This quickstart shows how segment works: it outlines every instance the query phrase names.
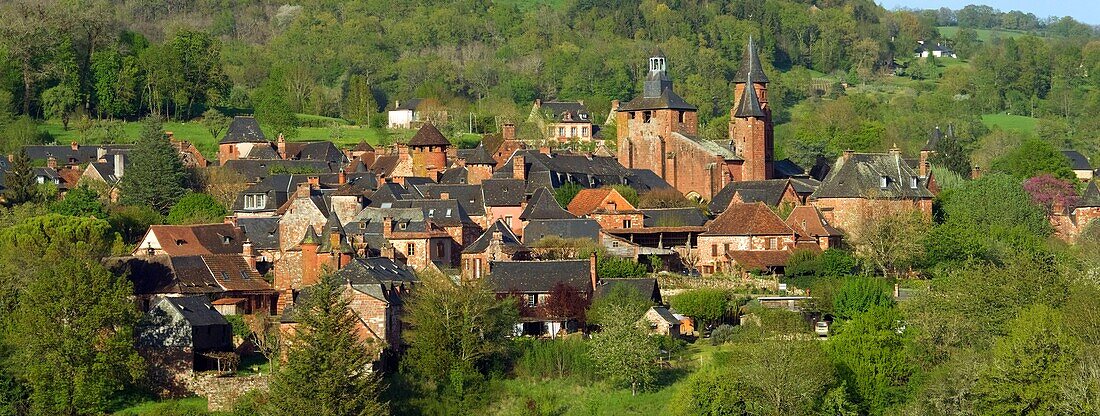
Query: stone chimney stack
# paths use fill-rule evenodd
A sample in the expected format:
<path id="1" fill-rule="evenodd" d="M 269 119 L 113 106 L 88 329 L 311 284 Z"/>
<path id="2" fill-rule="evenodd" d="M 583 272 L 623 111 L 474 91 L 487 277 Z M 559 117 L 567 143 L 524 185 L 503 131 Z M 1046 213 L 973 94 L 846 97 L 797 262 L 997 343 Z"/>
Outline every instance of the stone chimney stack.
<path id="1" fill-rule="evenodd" d="M 507 122 L 502 125 L 502 136 L 505 141 L 511 141 L 516 139 L 516 125 L 510 122 Z"/>
<path id="2" fill-rule="evenodd" d="M 616 99 L 611 101 L 611 111 L 615 112 L 616 110 L 617 112 L 620 106 L 620 100 Z"/>
<path id="3" fill-rule="evenodd" d="M 346 172 L 345 174 L 344 170 L 340 170 L 338 173 L 338 184 L 342 185 L 347 183 Z"/>
<path id="4" fill-rule="evenodd" d="M 121 179 L 125 172 L 125 166 L 124 164 L 125 160 L 125 156 L 122 154 L 115 154 L 113 158 L 113 168 L 115 177 Z"/>
<path id="5" fill-rule="evenodd" d="M 849 161 L 854 154 L 854 152 L 852 149 L 848 149 L 843 151 L 842 157 L 844 161 Z"/>
<path id="6" fill-rule="evenodd" d="M 277 137 L 277 152 L 280 158 L 287 159 L 288 157 L 286 153 L 286 143 L 284 135 L 281 132 Z"/>
<path id="7" fill-rule="evenodd" d="M 439 199 L 444 200 L 448 200 L 450 195 L 449 196 L 449 192 L 442 192 L 438 195 L 440 195 Z"/>
<path id="8" fill-rule="evenodd" d="M 590 275 L 592 291 L 595 292 L 598 283 L 597 270 L 597 255 L 593 252 L 589 257 Z"/>
<path id="9" fill-rule="evenodd" d="M 78 142 L 74 141 L 73 140 L 70 144 L 72 150 L 75 151 L 79 150 L 79 146 Z"/>
<path id="10" fill-rule="evenodd" d="M 382 233 L 384 238 L 389 239 L 392 234 L 393 218 L 386 216 L 388 217 L 383 217 L 382 222 Z"/>
<path id="11" fill-rule="evenodd" d="M 307 182 L 310 186 L 310 187 L 314 189 L 318 189 L 320 186 L 319 177 L 317 176 L 308 176 L 307 178 Z"/>
<path id="12" fill-rule="evenodd" d="M 57 159 L 53 156 L 52 155 L 47 158 L 47 167 L 51 169 L 56 169 L 57 167 Z"/>
<path id="13" fill-rule="evenodd" d="M 525 180 L 525 157 L 517 154 L 513 158 L 513 178 L 516 179 Z"/>
<path id="14" fill-rule="evenodd" d="M 297 185 L 296 193 L 296 197 L 301 198 L 306 198 L 310 197 L 311 191 L 311 184 L 308 182 L 302 182 Z"/>
<path id="15" fill-rule="evenodd" d="M 242 254 L 251 269 L 256 270 L 256 263 L 255 252 L 252 243 L 247 238 L 242 245 Z"/>

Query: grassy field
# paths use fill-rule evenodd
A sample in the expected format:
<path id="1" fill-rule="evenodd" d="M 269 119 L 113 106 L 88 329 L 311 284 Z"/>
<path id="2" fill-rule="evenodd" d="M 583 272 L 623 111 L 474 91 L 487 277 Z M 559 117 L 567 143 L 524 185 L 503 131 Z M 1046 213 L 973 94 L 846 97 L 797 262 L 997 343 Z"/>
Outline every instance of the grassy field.
<path id="1" fill-rule="evenodd" d="M 401 140 L 409 138 L 415 132 L 409 131 L 393 131 L 349 125 L 336 127 L 300 127 L 297 137 L 288 140 L 297 141 L 330 140 L 340 146 L 351 146 L 364 140 L 372 144 L 378 144 L 382 139 Z M 190 141 L 209 157 L 216 153 L 218 138 L 213 137 L 199 121 L 186 122 L 172 121 L 164 123 L 165 130 L 172 132 L 177 139 Z M 53 137 L 56 143 L 69 143 L 73 141 L 80 143 L 102 143 L 106 135 L 114 135 L 99 128 L 93 128 L 82 133 L 71 124 L 69 129 L 64 129 L 60 121 L 52 120 L 42 124 L 39 128 Z M 110 137 L 115 143 L 128 143 L 136 140 L 140 132 L 140 122 L 124 122 L 117 133 L 118 137 Z M 318 117 L 302 115 L 303 118 Z M 270 129 L 261 126 L 265 131 Z M 274 136 L 268 138 L 274 141 Z"/>
<path id="2" fill-rule="evenodd" d="M 1004 130 L 1014 131 L 1022 133 L 1034 133 L 1038 119 L 1030 117 L 1024 116 L 1005 114 L 988 114 L 982 116 L 982 120 L 985 125 L 990 128 L 998 127 Z"/>
<path id="3" fill-rule="evenodd" d="M 1029 33 L 1021 31 L 998 30 L 976 29 L 979 40 L 983 42 L 989 42 L 994 36 L 1002 38 L 1016 38 L 1031 35 L 1040 36 L 1042 35 Z M 937 28 L 942 37 L 952 39 L 954 39 L 956 34 L 959 30 L 959 27 L 953 26 L 941 26 Z"/>
<path id="4" fill-rule="evenodd" d="M 116 416 L 155 416 L 169 414 L 175 415 L 190 414 L 202 415 L 207 414 L 207 399 L 200 397 L 193 397 L 173 400 L 155 401 L 143 402 L 113 413 Z"/>

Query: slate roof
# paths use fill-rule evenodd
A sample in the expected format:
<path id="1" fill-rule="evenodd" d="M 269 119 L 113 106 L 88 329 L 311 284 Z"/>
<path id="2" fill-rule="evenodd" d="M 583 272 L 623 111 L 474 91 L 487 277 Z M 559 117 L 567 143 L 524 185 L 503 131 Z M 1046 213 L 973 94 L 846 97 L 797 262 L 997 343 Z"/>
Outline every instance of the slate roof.
<path id="1" fill-rule="evenodd" d="M 111 159 L 110 155 L 119 154 L 126 154 L 132 150 L 133 145 L 129 144 L 94 145 L 77 145 L 75 150 L 71 145 L 31 145 L 23 146 L 22 149 L 31 160 L 46 160 L 51 156 L 57 159 L 59 164 L 71 164 L 72 160 L 77 164 L 83 164 L 97 162 L 100 158 L 100 153 L 103 153 L 103 157 L 107 159 Z"/>
<path id="2" fill-rule="evenodd" d="M 442 146 L 450 146 L 451 144 L 435 126 L 430 122 L 426 122 L 408 142 L 408 146 L 413 147 Z"/>
<path id="3" fill-rule="evenodd" d="M 393 201 L 391 208 L 413 208 L 422 210 L 424 218 L 429 219 L 436 224 L 447 227 L 473 224 L 473 222 L 467 213 L 455 199 L 444 200 L 416 199 Z"/>
<path id="4" fill-rule="evenodd" d="M 484 197 L 481 185 L 433 184 L 420 185 L 415 187 L 418 192 L 426 199 L 441 199 L 443 193 L 448 193 L 448 199 L 457 201 L 469 216 L 483 216 L 486 214 Z"/>
<path id="5" fill-rule="evenodd" d="M 704 226 L 708 218 L 698 209 L 693 207 L 687 207 L 685 208 L 673 208 L 645 209 L 639 210 L 644 214 L 643 227 L 669 227 L 692 226 Z"/>
<path id="6" fill-rule="evenodd" d="M 741 65 L 734 77 L 735 82 L 746 82 L 751 77 L 753 83 L 768 83 L 769 79 L 763 70 L 754 41 L 750 35 L 749 40 L 743 55 Z"/>
<path id="7" fill-rule="evenodd" d="M 525 186 L 524 181 L 517 179 L 487 179 L 482 181 L 481 187 L 482 187 L 486 206 L 492 207 L 499 206 L 521 206 L 525 198 Z"/>
<path id="8" fill-rule="evenodd" d="M 787 250 L 752 250 L 738 251 L 732 250 L 725 253 L 728 257 L 745 270 L 760 270 L 786 266 L 788 260 L 792 252 Z"/>
<path id="9" fill-rule="evenodd" d="M 455 165 L 441 172 L 439 179 L 439 184 L 467 184 L 469 171 L 465 166 Z"/>
<path id="10" fill-rule="evenodd" d="M 682 139 L 688 141 L 695 143 L 709 153 L 722 157 L 726 160 L 743 160 L 737 153 L 733 146 L 731 141 L 723 142 L 704 139 L 700 136 L 677 132 L 673 132 L 673 135 L 678 136 Z"/>
<path id="11" fill-rule="evenodd" d="M 497 293 L 519 292 L 524 293 L 548 293 L 556 284 L 560 282 L 582 291 L 587 292 L 592 289 L 590 264 L 588 259 L 582 260 L 526 261 L 514 261 L 490 262 L 490 273 L 486 279 L 489 286 Z"/>
<path id="12" fill-rule="evenodd" d="M 837 236 L 843 235 L 840 231 L 832 227 L 816 207 L 811 205 L 796 206 L 791 212 L 785 222 L 799 237 L 806 238 Z"/>
<path id="13" fill-rule="evenodd" d="M 221 325 L 230 325 L 225 317 L 221 315 L 207 299 L 205 296 L 175 296 L 171 297 L 160 297 L 157 303 L 163 302 L 167 305 L 176 310 L 191 327 L 201 327 Z"/>
<path id="14" fill-rule="evenodd" d="M 941 139 L 945 136 L 943 132 L 938 125 L 930 134 L 929 139 L 926 143 L 922 148 L 921 151 L 935 151 L 938 144 Z"/>
<path id="15" fill-rule="evenodd" d="M 1090 163 L 1086 157 L 1082 154 L 1074 150 L 1063 150 L 1062 153 L 1070 161 L 1071 169 L 1074 170 L 1092 170 Z"/>
<path id="16" fill-rule="evenodd" d="M 105 265 L 114 273 L 126 276 L 133 284 L 135 294 L 140 295 L 169 294 L 213 294 L 229 291 L 262 292 L 271 292 L 275 290 L 239 255 L 202 255 L 180 256 L 156 255 L 158 256 L 137 256 L 117 257 L 104 259 Z"/>
<path id="17" fill-rule="evenodd" d="M 368 174 L 350 174 L 346 176 L 346 183 L 338 187 L 334 190 L 332 195 L 337 196 L 366 196 L 375 191 L 378 187 L 377 179 L 374 175 Z"/>
<path id="18" fill-rule="evenodd" d="M 571 239 L 586 238 L 595 241 L 599 240 L 600 228 L 599 224 L 594 220 L 590 219 L 556 219 L 534 220 L 529 221 L 524 229 L 523 236 L 524 243 L 528 245 L 533 245 L 543 238 L 549 236 L 555 236 L 566 239 Z"/>
<path id="19" fill-rule="evenodd" d="M 466 156 L 465 161 L 466 164 L 474 164 L 491 165 L 495 166 L 497 163 L 490 153 L 482 146 L 480 145 Z"/>
<path id="20" fill-rule="evenodd" d="M 415 199 L 420 197 L 420 195 L 411 193 L 413 192 L 397 183 L 391 182 L 382 182 L 373 193 L 369 195 L 370 202 L 369 206 L 376 207 L 381 207 L 385 204 L 405 199 Z"/>
<path id="21" fill-rule="evenodd" d="M 395 106 L 395 110 L 416 110 L 423 99 L 419 98 L 412 98 L 405 100 L 400 100 Z"/>
<path id="22" fill-rule="evenodd" d="M 304 160 L 323 161 L 337 163 L 342 163 L 346 161 L 346 155 L 335 146 L 332 142 L 326 141 L 316 141 L 312 142 L 286 142 L 286 158 L 297 160 Z"/>
<path id="23" fill-rule="evenodd" d="M 531 198 L 519 217 L 522 220 L 527 221 L 539 219 L 571 219 L 576 217 L 561 207 L 556 200 L 551 192 L 546 188 L 539 188 Z"/>
<path id="24" fill-rule="evenodd" d="M 307 181 L 310 176 L 317 176 L 322 184 L 332 183 L 336 182 L 337 175 L 333 174 L 311 175 L 300 175 L 278 174 L 269 176 L 250 186 L 238 194 L 231 209 L 236 212 L 259 212 L 274 211 L 286 203 L 296 190 L 298 185 Z M 265 208 L 244 210 L 244 196 L 254 194 L 266 194 Z"/>
<path id="25" fill-rule="evenodd" d="M 406 283 L 414 283 L 418 281 L 414 272 L 406 266 L 384 257 L 372 257 L 368 258 L 356 258 L 347 266 L 335 273 L 335 277 L 342 279 L 349 284 L 353 289 L 379 300 L 392 303 L 399 302 L 398 298 L 392 295 L 393 287 Z"/>
<path id="26" fill-rule="evenodd" d="M 539 110 L 544 118 L 558 122 L 591 122 L 588 109 L 581 103 L 577 101 L 542 101 Z"/>
<path id="27" fill-rule="evenodd" d="M 369 143 L 362 139 L 360 142 L 350 149 L 351 151 L 364 152 L 371 152 L 376 150 Z"/>
<path id="28" fill-rule="evenodd" d="M 708 207 L 711 213 L 722 213 L 734 198 L 735 194 L 740 194 L 741 202 L 748 203 L 762 202 L 770 206 L 779 206 L 788 183 L 787 179 L 772 179 L 768 180 L 748 181 L 738 181 L 730 182 L 715 195 Z"/>
<path id="29" fill-rule="evenodd" d="M 493 238 L 493 233 L 497 232 L 501 233 L 501 242 L 503 251 L 510 254 L 523 251 L 528 251 L 527 247 L 522 244 L 519 239 L 503 221 L 497 220 L 476 240 L 465 248 L 462 253 L 479 253 L 483 252 L 487 249 Z"/>
<path id="30" fill-rule="evenodd" d="M 312 160 L 253 159 L 227 160 L 223 166 L 244 175 L 249 182 L 256 182 L 273 175 L 272 170 L 284 172 L 279 174 L 293 173 L 298 174 L 314 174 L 337 173 L 340 169 L 340 164 L 322 161 Z"/>
<path id="31" fill-rule="evenodd" d="M 400 161 L 400 155 L 396 154 L 386 154 L 377 157 L 369 168 L 369 170 L 377 175 L 386 176 L 390 176 L 399 163 Z"/>
<path id="32" fill-rule="evenodd" d="M 752 71 L 748 71 L 746 81 L 747 83 L 734 113 L 733 117 L 748 117 L 761 118 L 765 116 L 757 95 L 755 87 L 753 86 L 756 67 Z M 751 47 L 751 39 L 750 41 L 750 49 Z M 759 64 L 757 60 L 756 64 Z"/>
<path id="33" fill-rule="evenodd" d="M 813 192 L 817 190 L 821 183 L 820 181 L 808 176 L 798 176 L 789 178 L 793 189 L 797 194 L 804 195 L 812 194 Z"/>
<path id="34" fill-rule="evenodd" d="M 246 238 L 256 250 L 277 250 L 279 247 L 279 217 L 241 217 L 236 220 L 238 225 L 242 230 Z"/>
<path id="35" fill-rule="evenodd" d="M 658 304 L 662 303 L 662 300 L 657 279 L 653 278 L 617 278 L 615 279 L 601 279 L 594 294 L 594 298 L 597 299 L 607 295 L 618 285 L 623 285 L 635 291 L 644 297 Z"/>
<path id="36" fill-rule="evenodd" d="M 267 143 L 269 144 L 255 145 L 250 148 L 247 153 L 240 156 L 240 159 L 283 159 L 278 153 L 277 149 L 274 145 Z"/>
<path id="37" fill-rule="evenodd" d="M 239 228 L 231 224 L 219 223 L 217 224 L 185 225 L 151 225 L 146 234 L 153 234 L 160 244 L 162 249 L 166 254 L 175 256 L 188 255 L 215 254 L 242 254 L 242 244 L 244 240 L 244 235 Z"/>
<path id="38" fill-rule="evenodd" d="M 720 215 L 707 224 L 707 231 L 702 235 L 723 235 L 742 236 L 765 235 L 794 235 L 793 230 L 788 226 L 762 202 L 755 203 L 733 203 Z"/>
<path id="39" fill-rule="evenodd" d="M 671 87 L 663 89 L 659 95 L 655 97 L 647 97 L 643 95 L 639 95 L 629 102 L 620 105 L 618 111 L 622 112 L 627 111 L 652 110 L 659 109 L 669 109 L 689 111 L 697 111 L 698 108 L 688 103 L 682 98 L 675 93 Z"/>
<path id="40" fill-rule="evenodd" d="M 649 308 L 652 310 L 662 319 L 669 325 L 677 325 L 680 323 L 678 319 L 668 309 L 663 306 L 653 306 Z"/>
<path id="41" fill-rule="evenodd" d="M 233 118 L 224 136 L 218 144 L 244 143 L 269 143 L 263 133 L 254 117 L 248 116 L 238 116 Z"/>
<path id="42" fill-rule="evenodd" d="M 654 189 L 667 188 L 672 186 L 647 170 L 633 170 L 625 168 L 613 157 L 605 157 L 582 154 L 560 153 L 542 154 L 537 149 L 516 151 L 502 166 L 498 166 L 493 178 L 501 179 L 513 177 L 513 167 L 518 155 L 524 157 L 525 170 L 528 192 L 532 193 L 540 187 L 547 187 L 555 189 L 566 183 L 575 183 L 586 188 L 597 188 L 605 186 L 625 184 L 642 193 Z"/>
<path id="43" fill-rule="evenodd" d="M 934 197 L 924 184 L 919 181 L 915 189 L 910 186 L 912 177 L 918 177 L 918 173 L 905 163 L 900 155 L 887 153 L 854 153 L 848 159 L 844 156 L 839 157 L 826 177 L 811 198 L 876 198 L 899 199 L 926 199 Z M 881 187 L 881 177 L 887 177 L 886 188 Z"/>
<path id="44" fill-rule="evenodd" d="M 1090 181 L 1090 182 L 1082 196 L 1076 204 L 1076 207 L 1100 207 L 1100 190 L 1097 186 L 1096 181 Z"/>
<path id="45" fill-rule="evenodd" d="M 805 175 L 806 173 L 804 169 L 789 159 L 782 159 L 773 163 L 773 170 L 776 177 L 781 178 L 787 178 L 801 176 Z"/>

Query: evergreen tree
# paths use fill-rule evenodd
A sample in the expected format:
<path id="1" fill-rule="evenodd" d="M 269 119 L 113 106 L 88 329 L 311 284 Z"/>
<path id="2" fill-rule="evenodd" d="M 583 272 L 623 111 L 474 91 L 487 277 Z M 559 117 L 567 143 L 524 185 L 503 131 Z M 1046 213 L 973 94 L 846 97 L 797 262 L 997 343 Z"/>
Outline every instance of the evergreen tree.
<path id="1" fill-rule="evenodd" d="M 969 177 L 972 165 L 969 154 L 963 146 L 958 137 L 953 133 L 953 129 L 949 129 L 950 134 L 944 135 L 936 144 L 934 149 L 936 153 L 931 158 L 931 164 L 944 167 L 964 177 Z"/>
<path id="2" fill-rule="evenodd" d="M 358 317 L 349 309 L 349 300 L 343 295 L 345 286 L 338 279 L 328 276 L 315 286 L 309 288 L 304 300 L 295 306 L 294 314 L 297 324 L 287 343 L 289 347 L 285 362 L 276 372 L 271 385 L 269 406 L 271 415 L 302 415 L 307 414 L 325 416 L 362 415 L 378 415 L 387 413 L 386 405 L 377 400 L 380 384 L 378 378 L 370 369 L 374 354 L 374 348 L 360 339 L 356 326 Z"/>
<path id="3" fill-rule="evenodd" d="M 18 204 L 32 200 L 35 196 L 35 186 L 32 162 L 26 154 L 24 150 L 20 149 L 15 155 L 10 168 L 4 175 L 5 196 L 10 204 Z"/>
<path id="4" fill-rule="evenodd" d="M 297 136 L 297 119 L 290 106 L 286 90 L 281 81 L 282 77 L 273 74 L 267 82 L 255 92 L 258 96 L 252 98 L 255 104 L 255 116 L 261 125 L 274 131 L 267 131 L 268 136 L 276 136 L 280 133 L 289 138 Z"/>
<path id="5" fill-rule="evenodd" d="M 153 117 L 148 117 L 143 122 L 141 135 L 131 154 L 133 160 L 127 168 L 120 184 L 123 204 L 149 206 L 164 214 L 186 193 L 185 181 L 187 176 L 177 151 L 171 144 L 164 134 L 161 122 Z"/>
<path id="6" fill-rule="evenodd" d="M 358 124 L 370 127 L 372 123 L 372 117 L 377 117 L 378 105 L 366 76 L 362 75 L 352 75 L 349 80 L 346 89 L 344 100 L 343 116 L 348 119 Z"/>
<path id="7" fill-rule="evenodd" d="M 73 216 L 89 216 L 101 219 L 105 219 L 108 217 L 106 209 L 97 192 L 91 189 L 86 183 L 82 183 L 76 188 L 71 190 L 65 194 L 64 198 L 51 204 L 50 211 L 59 214 Z"/>
<path id="8" fill-rule="evenodd" d="M 44 257 L 50 259 L 29 282 L 19 297 L 17 312 L 13 315 L 11 344 L 14 350 L 14 360 L 19 363 L 18 374 L 30 387 L 30 406 L 33 414 L 71 415 L 98 414 L 106 412 L 114 396 L 143 375 L 145 365 L 133 346 L 133 328 L 140 315 L 130 299 L 133 290 L 129 281 L 108 271 L 88 245 L 62 243 L 47 251 Z"/>

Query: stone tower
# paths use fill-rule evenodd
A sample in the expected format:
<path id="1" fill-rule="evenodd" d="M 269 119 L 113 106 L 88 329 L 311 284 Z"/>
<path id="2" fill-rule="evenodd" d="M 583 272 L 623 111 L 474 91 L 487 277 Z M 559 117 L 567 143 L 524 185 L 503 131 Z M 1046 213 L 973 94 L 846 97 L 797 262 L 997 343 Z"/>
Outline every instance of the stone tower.
<path id="1" fill-rule="evenodd" d="M 740 180 L 747 181 L 768 179 L 773 177 L 774 151 L 774 140 L 772 118 L 767 96 L 768 79 L 763 70 L 752 38 L 750 37 L 741 66 L 735 77 L 734 99 L 729 128 L 729 136 L 734 145 L 736 153 L 744 160 Z"/>
<path id="2" fill-rule="evenodd" d="M 674 92 L 672 82 L 667 73 L 667 62 L 663 53 L 657 48 L 648 61 L 647 73 L 643 86 L 643 93 L 629 102 L 619 106 L 616 116 L 618 151 L 618 161 L 627 168 L 649 168 L 675 186 L 675 155 L 671 153 L 669 142 L 674 132 L 693 135 L 697 132 L 697 108 L 689 104 Z"/>
<path id="3" fill-rule="evenodd" d="M 447 158 L 447 150 L 451 144 L 433 124 L 428 122 L 421 127 L 408 143 L 408 147 L 412 158 L 415 176 L 427 177 L 435 181 L 439 173 L 448 167 Z"/>

